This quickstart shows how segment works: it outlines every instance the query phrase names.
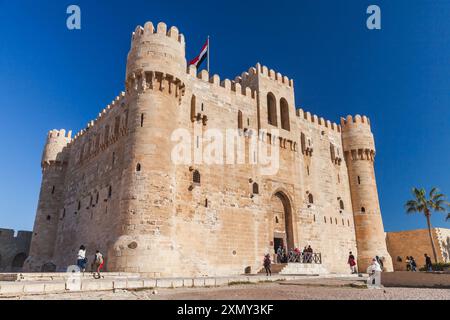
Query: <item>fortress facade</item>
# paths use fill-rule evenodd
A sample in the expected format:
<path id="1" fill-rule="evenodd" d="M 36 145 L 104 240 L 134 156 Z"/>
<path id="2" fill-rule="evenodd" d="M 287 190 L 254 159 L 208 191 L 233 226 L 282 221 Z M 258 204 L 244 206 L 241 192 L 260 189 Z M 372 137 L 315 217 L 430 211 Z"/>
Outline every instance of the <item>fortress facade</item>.
<path id="1" fill-rule="evenodd" d="M 274 253 L 274 248 L 282 244 L 289 249 L 308 245 L 321 254 L 323 266 L 330 272 L 349 272 L 347 261 L 349 250 L 357 256 L 360 270 L 364 270 L 374 255 L 385 257 L 385 267 L 392 271 L 392 261 L 387 251 L 374 171 L 375 146 L 369 120 L 366 116 L 345 117 L 338 125 L 296 108 L 293 80 L 259 64 L 230 81 L 197 69 L 186 64 L 184 36 L 174 27 L 148 22 L 133 33 L 126 71 L 125 90 L 83 130 L 74 136 L 64 130 L 52 130 L 48 135 L 42 158 L 43 176 L 30 253 L 25 265 L 27 271 L 63 270 L 76 262 L 76 253 L 81 244 L 86 245 L 90 262 L 97 248 L 106 254 L 107 271 L 138 272 L 156 276 L 193 276 L 241 274 L 246 270 L 259 271 L 264 253 Z M 244 145 L 246 162 L 240 164 L 195 162 L 181 164 L 173 161 L 174 148 L 177 143 L 173 133 L 181 128 L 192 136 L 191 150 L 193 154 L 207 147 L 204 137 L 210 129 L 222 130 L 235 129 L 238 133 L 235 139 Z M 250 142 L 255 139 L 273 154 L 278 154 L 279 169 L 270 174 L 261 174 L 263 165 L 254 160 L 260 155 L 250 151 Z"/>

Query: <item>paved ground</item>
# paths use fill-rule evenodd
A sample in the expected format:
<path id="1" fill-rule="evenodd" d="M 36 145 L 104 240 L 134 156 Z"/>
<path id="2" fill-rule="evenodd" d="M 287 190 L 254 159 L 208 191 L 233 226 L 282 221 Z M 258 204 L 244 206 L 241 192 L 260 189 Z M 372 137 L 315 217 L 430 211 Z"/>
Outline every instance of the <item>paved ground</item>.
<path id="1" fill-rule="evenodd" d="M 119 290 L 115 292 L 96 292 L 53 294 L 48 294 L 44 296 L 27 296 L 17 297 L 11 299 L 35 300 L 33 299 L 66 300 L 186 300 L 209 299 L 228 300 L 232 299 L 239 300 L 315 300 L 319 299 L 332 300 L 392 300 L 396 299 L 443 300 L 450 300 L 450 290 L 446 289 L 387 288 L 379 289 L 362 288 L 362 282 L 354 279 L 306 279 L 297 281 L 286 281 L 275 283 L 245 284 L 238 284 L 226 287 L 206 288 L 188 288 L 166 289 L 136 291 Z"/>

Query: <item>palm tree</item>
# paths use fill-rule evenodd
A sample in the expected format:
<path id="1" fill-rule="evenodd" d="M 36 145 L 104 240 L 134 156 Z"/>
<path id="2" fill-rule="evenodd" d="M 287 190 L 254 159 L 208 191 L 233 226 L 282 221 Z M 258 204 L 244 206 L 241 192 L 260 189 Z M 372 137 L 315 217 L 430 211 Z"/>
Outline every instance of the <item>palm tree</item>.
<path id="1" fill-rule="evenodd" d="M 439 192 L 439 190 L 434 186 L 429 193 L 428 199 L 425 189 L 412 188 L 412 192 L 414 199 L 406 202 L 405 207 L 407 214 L 418 213 L 423 213 L 427 221 L 427 225 L 435 263 L 438 263 L 436 251 L 432 235 L 431 216 L 432 211 L 440 212 L 445 211 L 449 203 L 445 201 L 445 195 Z"/>

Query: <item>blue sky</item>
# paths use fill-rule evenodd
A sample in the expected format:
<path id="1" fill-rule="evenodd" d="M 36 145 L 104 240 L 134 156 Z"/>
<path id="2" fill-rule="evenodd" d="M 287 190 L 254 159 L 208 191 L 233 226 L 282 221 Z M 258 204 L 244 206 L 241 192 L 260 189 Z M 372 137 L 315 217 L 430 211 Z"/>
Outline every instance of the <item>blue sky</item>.
<path id="1" fill-rule="evenodd" d="M 411 186 L 439 187 L 450 196 L 450 0 L 418 0 L 274 1 L 170 1 L 133 0 L 123 1 L 0 1 L 0 89 L 2 117 L 0 132 L 2 155 L 0 159 L 0 227 L 32 230 L 40 185 L 40 159 L 47 131 L 56 128 L 80 130 L 123 89 L 126 59 L 131 33 L 138 24 L 163 21 L 170 25 L 176 25 L 187 39 L 187 59 L 194 57 L 207 36 L 211 36 L 211 71 L 225 78 L 233 78 L 258 61 L 294 79 L 297 106 L 336 122 L 347 114 L 367 114 L 371 119 L 377 146 L 376 168 L 380 199 L 386 231 L 402 230 L 426 227 L 425 218 L 418 216 L 406 216 L 402 205 L 410 196 Z M 82 13 L 82 31 L 69 31 L 66 27 L 66 8 L 71 4 L 80 5 Z M 380 5 L 382 15 L 382 30 L 370 31 L 366 28 L 366 8 L 371 4 Z M 444 220 L 444 215 L 436 215 L 433 220 L 435 226 L 450 227 Z"/>

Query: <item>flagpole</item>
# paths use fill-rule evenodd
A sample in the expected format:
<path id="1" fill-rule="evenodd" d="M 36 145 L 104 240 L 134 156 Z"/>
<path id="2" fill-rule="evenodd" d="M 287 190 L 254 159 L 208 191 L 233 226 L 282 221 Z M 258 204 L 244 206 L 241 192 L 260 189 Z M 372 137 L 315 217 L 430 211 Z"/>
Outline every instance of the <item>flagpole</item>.
<path id="1" fill-rule="evenodd" d="M 208 44 L 207 57 L 207 65 L 208 75 L 210 72 L 210 37 L 208 34 L 208 38 L 207 40 Z"/>

